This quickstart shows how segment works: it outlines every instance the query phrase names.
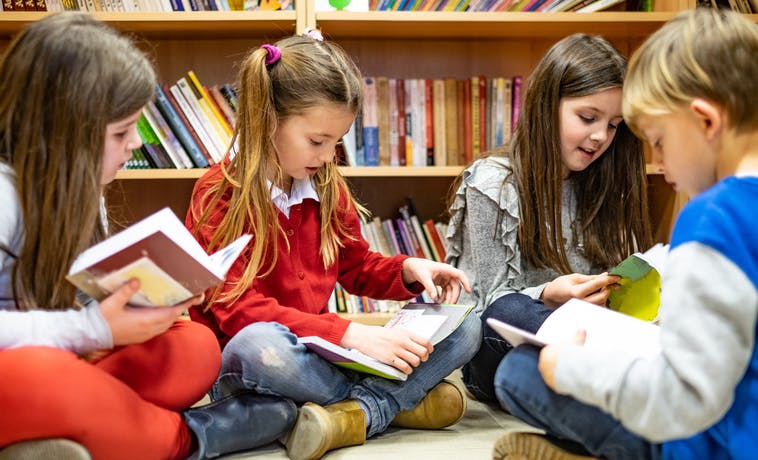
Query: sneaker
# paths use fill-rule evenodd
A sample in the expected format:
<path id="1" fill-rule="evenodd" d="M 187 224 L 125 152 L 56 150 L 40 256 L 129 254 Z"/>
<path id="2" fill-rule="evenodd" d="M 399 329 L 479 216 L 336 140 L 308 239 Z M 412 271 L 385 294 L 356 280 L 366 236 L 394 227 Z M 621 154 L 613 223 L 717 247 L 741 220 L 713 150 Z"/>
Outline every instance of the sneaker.
<path id="1" fill-rule="evenodd" d="M 85 447 L 73 441 L 66 439 L 40 439 L 14 443 L 0 450 L 0 460 L 47 460 L 51 459 L 60 460 L 91 460 L 91 456 Z"/>
<path id="2" fill-rule="evenodd" d="M 419 429 L 441 429 L 455 424 L 462 418 L 466 410 L 466 397 L 464 391 L 456 384 L 448 380 L 443 380 L 428 393 L 417 406 L 412 409 L 399 412 L 392 421 L 391 426 Z"/>
<path id="3" fill-rule="evenodd" d="M 502 435 L 495 443 L 492 456 L 494 460 L 596 460 L 596 457 L 587 456 L 571 452 L 560 447 L 551 441 L 548 437 L 534 433 L 515 432 Z"/>

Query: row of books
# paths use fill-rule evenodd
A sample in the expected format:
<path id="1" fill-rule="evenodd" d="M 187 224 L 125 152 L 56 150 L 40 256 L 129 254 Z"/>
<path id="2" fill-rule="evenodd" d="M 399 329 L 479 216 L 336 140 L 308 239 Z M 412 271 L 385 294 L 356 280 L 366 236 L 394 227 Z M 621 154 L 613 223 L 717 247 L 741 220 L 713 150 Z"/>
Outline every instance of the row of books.
<path id="1" fill-rule="evenodd" d="M 521 77 L 494 77 L 476 76 L 465 79 L 448 78 L 442 79 L 400 79 L 380 76 L 364 78 L 364 101 L 362 111 L 344 139 L 345 163 L 352 166 L 451 166 L 468 164 L 480 153 L 509 142 L 519 114 L 520 103 Z"/>
<path id="2" fill-rule="evenodd" d="M 399 208 L 397 217 L 384 219 L 376 216 L 362 223 L 362 233 L 372 251 L 379 252 L 387 256 L 402 254 L 444 262 L 446 254 L 446 243 L 445 234 L 447 229 L 446 224 L 428 219 L 423 221 L 418 217 L 413 200 L 409 197 L 406 204 Z M 381 300 L 352 295 L 338 285 L 333 292 L 329 302 L 330 311 L 352 313 L 393 312 L 401 308 L 404 302 Z M 425 292 L 418 300 L 422 302 L 432 302 Z"/>
<path id="3" fill-rule="evenodd" d="M 173 168 L 178 169 L 207 167 L 222 160 L 228 149 L 231 142 L 236 116 L 237 95 L 234 89 L 229 85 L 217 85 L 206 87 L 201 83 L 193 71 L 190 71 L 173 85 L 157 85 L 155 100 L 148 103 L 138 121 L 137 128 L 144 144 L 140 149 L 133 151 L 133 157 L 125 166 L 129 169 L 154 168 Z"/>
<path id="4" fill-rule="evenodd" d="M 341 164 L 356 166 L 451 166 L 468 164 L 482 152 L 508 143 L 519 113 L 521 78 L 475 76 L 467 79 L 402 79 L 383 77 L 367 77 L 364 81 L 364 104 L 349 132 L 344 137 Z M 144 110 L 137 126 L 144 144 L 125 166 L 130 169 L 155 168 L 202 168 L 219 162 L 229 148 L 236 119 L 237 97 L 235 89 L 228 84 L 204 86 L 193 71 L 171 84 L 156 87 L 156 97 Z"/>
<path id="5" fill-rule="evenodd" d="M 55 12 L 69 10 L 96 12 L 164 12 L 187 11 L 247 11 L 258 10 L 265 11 L 288 10 L 294 9 L 294 3 L 290 0 L 3 0 L 0 7 L 0 11 L 44 11 Z"/>
<path id="6" fill-rule="evenodd" d="M 634 2 L 631 6 L 629 0 L 369 0 L 368 10 L 381 11 L 438 11 L 461 12 L 502 12 L 506 11 L 523 12 L 591 12 L 603 10 L 626 2 L 625 9 L 632 11 L 650 11 L 653 2 Z"/>
<path id="7" fill-rule="evenodd" d="M 731 9 L 731 10 L 746 14 L 758 14 L 758 0 L 696 0 L 696 7 L 705 7 L 721 9 Z"/>

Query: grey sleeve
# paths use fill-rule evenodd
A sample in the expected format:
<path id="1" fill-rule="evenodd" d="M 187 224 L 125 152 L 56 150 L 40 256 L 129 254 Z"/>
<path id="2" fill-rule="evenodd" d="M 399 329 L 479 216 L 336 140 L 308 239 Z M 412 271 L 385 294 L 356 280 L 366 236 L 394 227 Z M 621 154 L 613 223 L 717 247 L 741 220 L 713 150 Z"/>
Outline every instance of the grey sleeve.
<path id="1" fill-rule="evenodd" d="M 690 436 L 703 430 L 720 420 L 732 404 L 734 392 L 747 367 L 754 345 L 754 336 L 758 304 L 758 292 L 742 270 L 720 253 L 707 246 L 694 242 L 681 245 L 670 253 L 662 283 L 661 316 L 661 354 L 648 359 L 637 358 L 632 352 L 623 355 L 577 346 L 568 348 L 560 356 L 556 370 L 556 382 L 560 392 L 569 394 L 584 402 L 595 405 L 619 419 L 627 428 L 653 442 L 658 442 Z"/>
<path id="2" fill-rule="evenodd" d="M 486 307 L 499 297 L 509 292 L 513 292 L 513 288 L 508 284 L 508 267 L 506 263 L 508 256 L 509 250 L 504 244 L 499 221 L 502 212 L 497 203 L 477 189 L 470 187 L 465 191 L 466 205 L 463 229 L 465 233 L 464 238 L 464 249 L 460 259 L 460 268 L 473 276 L 472 296 L 476 297 L 482 309 Z"/>
<path id="3" fill-rule="evenodd" d="M 26 346 L 48 346 L 68 350 L 78 354 L 82 354 L 101 349 L 109 349 L 113 347 L 112 337 L 110 328 L 101 313 L 97 303 L 93 303 L 90 307 L 79 310 L 61 310 L 52 311 L 46 310 L 16 311 L 0 310 L 0 349 L 15 348 Z"/>

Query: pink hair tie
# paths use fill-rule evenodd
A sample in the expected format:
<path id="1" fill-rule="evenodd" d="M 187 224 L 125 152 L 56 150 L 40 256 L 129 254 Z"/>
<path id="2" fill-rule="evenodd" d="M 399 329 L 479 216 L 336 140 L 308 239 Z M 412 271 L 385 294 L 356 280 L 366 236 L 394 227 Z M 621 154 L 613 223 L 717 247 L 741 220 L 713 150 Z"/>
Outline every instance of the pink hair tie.
<path id="1" fill-rule="evenodd" d="M 260 48 L 265 49 L 267 54 L 265 61 L 265 66 L 269 66 L 277 62 L 281 57 L 281 50 L 274 45 L 267 44 L 263 44 Z"/>

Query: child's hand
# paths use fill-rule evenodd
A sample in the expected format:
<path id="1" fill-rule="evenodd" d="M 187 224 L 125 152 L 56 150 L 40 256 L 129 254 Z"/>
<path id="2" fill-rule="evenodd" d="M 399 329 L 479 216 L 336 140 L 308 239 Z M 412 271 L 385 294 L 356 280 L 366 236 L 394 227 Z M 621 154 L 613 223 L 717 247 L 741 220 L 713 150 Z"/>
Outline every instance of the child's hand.
<path id="1" fill-rule="evenodd" d="M 421 283 L 433 301 L 440 303 L 456 303 L 460 295 L 461 285 L 467 292 L 471 291 L 469 280 L 464 272 L 447 264 L 420 258 L 411 257 L 405 260 L 403 264 L 402 274 L 403 280 L 407 285 L 417 281 Z M 442 290 L 438 293 L 438 285 Z"/>
<path id="2" fill-rule="evenodd" d="M 556 308 L 573 298 L 577 298 L 600 306 L 605 306 L 608 297 L 612 291 L 615 284 L 619 281 L 619 277 L 605 273 L 597 275 L 588 275 L 573 273 L 575 274 L 564 275 L 557 278 L 547 284 L 543 291 L 541 299 L 549 308 Z"/>
<path id="3" fill-rule="evenodd" d="M 356 349 L 365 354 L 394 367 L 406 374 L 410 374 L 420 363 L 426 361 L 433 350 L 433 346 L 429 340 L 412 333 L 402 328 L 386 328 L 379 326 L 370 326 L 352 322 L 346 331 L 341 342 L 343 347 Z"/>
<path id="4" fill-rule="evenodd" d="M 578 344 L 583 345 L 586 338 L 586 331 L 581 330 L 576 333 L 573 341 L 566 342 L 545 346 L 540 352 L 538 366 L 539 371 L 548 387 L 557 392 L 555 377 L 555 370 L 560 353 L 568 346 Z"/>
<path id="5" fill-rule="evenodd" d="M 201 303 L 203 296 L 197 296 L 175 306 L 155 308 L 151 307 L 139 308 L 129 307 L 128 302 L 139 289 L 140 285 L 138 280 L 132 279 L 116 290 L 109 296 L 100 302 L 101 313 L 110 327 L 114 346 L 142 343 L 166 331 L 182 313 L 190 307 Z"/>

